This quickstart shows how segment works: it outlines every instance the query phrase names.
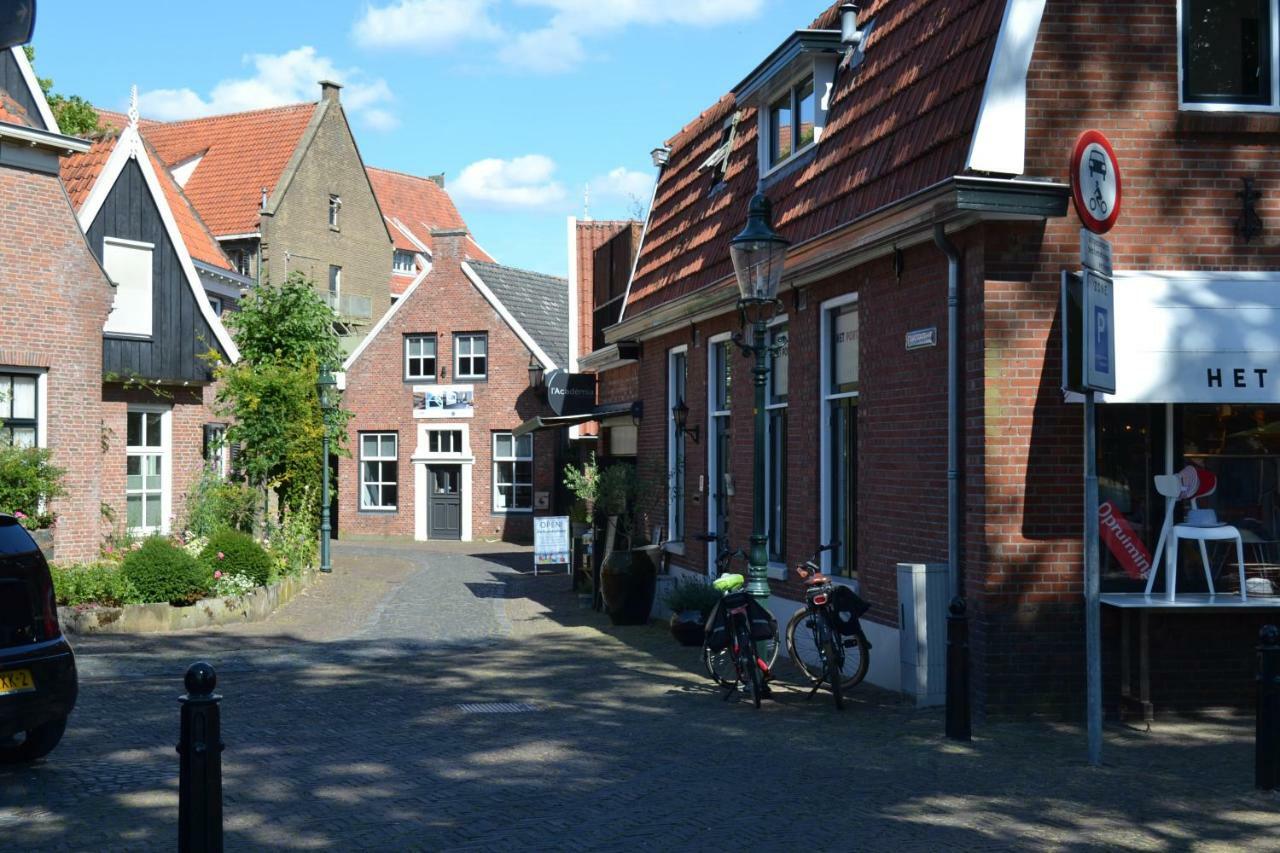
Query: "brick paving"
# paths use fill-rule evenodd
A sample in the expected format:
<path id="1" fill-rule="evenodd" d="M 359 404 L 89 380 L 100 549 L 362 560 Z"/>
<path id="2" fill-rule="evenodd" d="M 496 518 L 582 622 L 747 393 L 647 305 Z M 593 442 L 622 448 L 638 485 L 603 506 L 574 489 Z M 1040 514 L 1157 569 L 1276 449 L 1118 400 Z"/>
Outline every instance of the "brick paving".
<path id="1" fill-rule="evenodd" d="M 565 577 L 517 573 L 528 553 L 502 546 L 443 553 L 391 545 L 340 545 L 334 572 L 266 623 L 160 637 L 86 638 L 79 642 L 82 698 L 64 742 L 48 761 L 24 770 L 0 770 L 0 848 L 29 850 L 168 850 L 176 835 L 178 695 L 186 663 L 207 656 L 219 669 L 223 707 L 227 849 L 342 850 L 927 850 L 1280 850 L 1280 799 L 1253 791 L 1250 720 L 1218 716 L 1159 722 L 1151 734 L 1116 725 L 1107 728 L 1106 767 L 1087 769 L 1080 729 L 1038 722 L 981 726 L 972 746 L 944 741 L 938 711 L 916 712 L 885 692 L 861 686 L 844 712 L 785 683 L 759 712 L 740 701 L 725 702 L 698 670 L 696 650 L 679 648 L 660 628 L 610 628 L 601 615 L 579 608 Z M 463 703 L 526 703 L 535 710 L 501 714 L 466 713 Z"/>

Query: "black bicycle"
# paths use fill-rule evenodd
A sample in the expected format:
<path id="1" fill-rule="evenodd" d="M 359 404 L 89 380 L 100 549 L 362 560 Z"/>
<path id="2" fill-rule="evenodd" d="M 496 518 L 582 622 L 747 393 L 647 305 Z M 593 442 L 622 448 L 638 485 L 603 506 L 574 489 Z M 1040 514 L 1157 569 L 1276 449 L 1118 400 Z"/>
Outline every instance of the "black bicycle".
<path id="1" fill-rule="evenodd" d="M 715 561 L 717 577 L 713 585 L 725 594 L 708 620 L 702 656 L 704 667 L 709 677 L 726 689 L 726 700 L 739 683 L 750 695 L 757 708 L 765 691 L 764 684 L 776 661 L 781 646 L 775 619 L 744 590 L 745 580 L 742 574 L 731 571 L 734 559 L 747 559 L 746 552 L 726 546 L 718 549 Z M 720 538 L 715 534 L 695 536 L 700 542 L 717 543 Z"/>
<path id="2" fill-rule="evenodd" d="M 871 607 L 849 587 L 836 583 L 822 572 L 817 562 L 822 553 L 838 548 L 837 542 L 818 549 L 811 559 L 797 567 L 797 574 L 805 583 L 805 606 L 797 611 L 788 622 L 786 633 L 788 654 L 814 686 L 809 695 L 810 699 L 824 683 L 830 685 L 837 709 L 843 709 L 843 693 L 863 680 L 869 666 L 870 644 L 862 630 L 859 618 Z"/>

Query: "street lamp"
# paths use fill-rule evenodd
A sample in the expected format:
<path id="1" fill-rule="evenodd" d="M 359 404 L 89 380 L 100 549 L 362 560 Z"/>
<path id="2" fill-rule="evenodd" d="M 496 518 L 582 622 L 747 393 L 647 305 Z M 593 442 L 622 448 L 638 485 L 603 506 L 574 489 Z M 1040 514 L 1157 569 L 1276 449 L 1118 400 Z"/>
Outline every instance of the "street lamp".
<path id="1" fill-rule="evenodd" d="M 337 408 L 337 383 L 327 365 L 322 365 L 317 380 L 317 388 L 323 423 L 322 442 L 322 498 L 320 540 L 320 572 L 327 573 L 332 571 L 330 560 L 330 542 L 331 530 L 329 480 L 329 433 L 331 413 Z"/>
<path id="2" fill-rule="evenodd" d="M 753 341 L 748 345 L 742 332 L 735 333 L 733 340 L 744 353 L 755 357 L 754 370 L 753 527 L 750 543 L 747 591 L 760 601 L 768 598 L 768 539 L 766 531 L 766 506 L 764 490 L 765 468 L 766 390 L 770 368 L 770 360 L 785 344 L 770 346 L 767 342 L 768 324 L 779 308 L 778 292 L 789 242 L 772 229 L 772 205 L 762 191 L 751 199 L 747 224 L 742 232 L 730 241 L 730 252 L 740 292 L 739 304 L 743 328 L 750 322 L 753 330 Z"/>
<path id="3" fill-rule="evenodd" d="M 543 366 L 536 356 L 531 356 L 528 366 L 529 388 L 536 393 L 542 389 L 545 383 L 545 374 Z"/>

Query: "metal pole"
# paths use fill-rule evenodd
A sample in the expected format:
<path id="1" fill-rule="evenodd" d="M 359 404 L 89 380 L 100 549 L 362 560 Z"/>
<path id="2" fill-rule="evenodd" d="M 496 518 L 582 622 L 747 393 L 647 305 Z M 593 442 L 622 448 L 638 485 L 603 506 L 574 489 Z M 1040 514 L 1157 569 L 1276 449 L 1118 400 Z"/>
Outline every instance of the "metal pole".
<path id="1" fill-rule="evenodd" d="M 221 853 L 223 846 L 221 767 L 221 754 L 224 747 L 220 733 L 220 696 L 212 692 L 217 683 L 213 666 L 199 661 L 189 668 L 183 680 L 188 693 L 181 697 L 180 740 L 176 748 L 180 756 L 179 800 L 179 853 Z"/>
<path id="2" fill-rule="evenodd" d="M 1274 625 L 1265 625 L 1259 632 L 1256 719 L 1255 748 L 1255 786 L 1263 790 L 1273 790 L 1280 785 L 1280 644 L 1280 633 Z"/>
<path id="3" fill-rule="evenodd" d="M 968 625 L 965 600 L 958 596 L 951 601 L 947 621 L 947 648 L 945 734 L 951 740 L 971 741 L 971 729 L 968 684 Z"/>
<path id="4" fill-rule="evenodd" d="M 321 523 L 320 560 L 320 572 L 327 573 L 332 571 L 330 560 L 330 540 L 331 534 L 329 468 L 329 443 L 327 413 L 324 413 L 324 429 L 322 443 L 322 500 Z"/>
<path id="5" fill-rule="evenodd" d="M 1098 485 L 1096 455 L 1096 429 L 1094 392 L 1088 389 L 1085 393 L 1084 414 L 1084 490 L 1084 564 L 1087 698 L 1088 759 L 1091 766 L 1100 766 L 1102 749 L 1102 726 L 1099 577 Z"/>
<path id="6" fill-rule="evenodd" d="M 754 433 L 753 466 L 753 530 L 750 538 L 748 591 L 754 598 L 762 603 L 769 597 L 768 572 L 768 538 L 766 532 L 765 458 L 766 404 L 766 393 L 769 370 L 767 339 L 767 323 L 761 315 L 753 323 L 755 366 L 753 370 L 754 382 Z"/>

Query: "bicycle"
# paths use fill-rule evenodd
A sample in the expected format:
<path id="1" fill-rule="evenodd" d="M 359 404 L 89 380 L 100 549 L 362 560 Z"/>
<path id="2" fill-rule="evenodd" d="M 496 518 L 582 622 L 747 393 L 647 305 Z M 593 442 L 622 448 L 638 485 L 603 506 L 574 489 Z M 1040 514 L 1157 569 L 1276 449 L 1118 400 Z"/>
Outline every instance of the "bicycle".
<path id="1" fill-rule="evenodd" d="M 727 688 L 726 700 L 740 682 L 750 694 L 757 708 L 765 691 L 764 684 L 776 661 L 781 646 L 775 621 L 770 616 L 757 614 L 753 620 L 751 612 L 753 601 L 749 594 L 742 590 L 746 579 L 740 574 L 727 571 L 735 558 L 747 559 L 745 551 L 725 547 L 720 549 L 715 560 L 718 578 L 712 584 L 725 594 L 716 610 L 708 621 L 702 657 L 705 671 L 719 686 Z M 695 537 L 700 541 L 714 543 L 720 539 L 715 533 Z M 761 639 L 766 621 L 771 636 Z M 725 635 L 717 635 L 721 619 L 724 623 Z"/>
<path id="2" fill-rule="evenodd" d="M 838 542 L 819 548 L 810 559 L 797 567 L 797 575 L 805 582 L 805 606 L 794 613 L 786 628 L 787 653 L 813 685 L 809 698 L 826 682 L 830 686 L 837 709 L 844 709 L 843 692 L 863 681 L 869 666 L 869 654 L 871 646 L 861 628 L 859 617 L 871 607 L 849 587 L 836 584 L 822 572 L 817 562 L 822 553 L 837 548 Z M 799 630 L 802 624 L 807 630 Z"/>

